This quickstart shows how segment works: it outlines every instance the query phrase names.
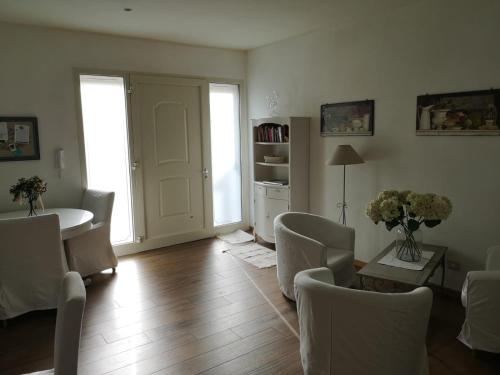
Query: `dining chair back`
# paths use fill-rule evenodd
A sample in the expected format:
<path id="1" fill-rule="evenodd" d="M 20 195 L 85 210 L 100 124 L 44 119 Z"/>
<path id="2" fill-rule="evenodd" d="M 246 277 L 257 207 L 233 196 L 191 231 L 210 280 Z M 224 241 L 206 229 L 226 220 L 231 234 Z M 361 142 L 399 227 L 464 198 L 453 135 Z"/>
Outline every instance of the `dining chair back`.
<path id="1" fill-rule="evenodd" d="M 86 291 L 81 276 L 75 272 L 68 272 L 64 278 L 59 300 L 56 323 L 54 354 L 54 368 L 56 374 L 77 375 L 78 358 L 82 321 L 86 299 Z"/>
<path id="2" fill-rule="evenodd" d="M 51 374 L 60 375 L 77 375 L 78 369 L 78 358 L 80 342 L 82 322 L 86 298 L 86 291 L 81 276 L 75 272 L 67 272 L 60 286 L 60 294 L 58 302 L 54 346 L 54 368 L 47 370 L 31 373 L 28 375 L 47 375 Z"/>
<path id="3" fill-rule="evenodd" d="M 67 260 L 70 270 L 79 272 L 82 277 L 88 276 L 110 268 L 114 271 L 118 261 L 113 249 L 110 239 L 111 224 L 111 220 L 114 198 L 114 192 L 109 192 L 87 189 L 83 195 L 81 208 L 92 212 L 94 216 L 92 228 L 78 236 L 68 239 L 65 244 Z"/>
<path id="4" fill-rule="evenodd" d="M 58 215 L 53 214 L 34 217 L 0 220 L 0 320 L 4 320 L 35 310 L 51 309 L 56 307 L 62 280 L 67 271 L 67 267 L 62 245 Z"/>
<path id="5" fill-rule="evenodd" d="M 93 224 L 102 223 L 110 223 L 112 214 L 115 193 L 111 192 L 88 189 L 86 189 L 83 194 L 81 206 L 82 209 L 92 212 L 94 215 Z"/>

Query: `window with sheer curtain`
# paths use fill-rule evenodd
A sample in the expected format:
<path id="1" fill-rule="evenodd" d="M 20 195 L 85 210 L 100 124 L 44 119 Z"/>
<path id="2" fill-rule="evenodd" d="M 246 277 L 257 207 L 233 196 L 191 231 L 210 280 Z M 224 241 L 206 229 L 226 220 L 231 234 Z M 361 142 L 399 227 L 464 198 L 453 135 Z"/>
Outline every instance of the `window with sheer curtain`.
<path id="1" fill-rule="evenodd" d="M 240 128 L 240 110 L 239 85 L 210 83 L 210 94 L 211 149 L 213 187 L 213 216 L 214 226 L 218 226 L 241 222 L 242 218 L 241 173 Z"/>
<path id="2" fill-rule="evenodd" d="M 88 75 L 80 75 L 81 104 L 83 125 L 87 183 L 87 188 L 115 192 L 115 197 L 111 225 L 111 240 L 114 245 L 129 243 L 133 241 L 132 203 L 130 177 L 130 167 L 126 103 L 125 83 L 123 77 Z"/>

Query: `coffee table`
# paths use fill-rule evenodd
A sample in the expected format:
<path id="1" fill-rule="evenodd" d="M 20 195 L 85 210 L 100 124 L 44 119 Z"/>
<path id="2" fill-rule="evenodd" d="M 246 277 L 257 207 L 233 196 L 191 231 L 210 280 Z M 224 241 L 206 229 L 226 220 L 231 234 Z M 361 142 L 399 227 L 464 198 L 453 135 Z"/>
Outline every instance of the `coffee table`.
<path id="1" fill-rule="evenodd" d="M 379 264 L 378 261 L 394 248 L 396 240 L 388 246 L 378 255 L 357 272 L 358 277 L 359 276 L 362 289 L 365 289 L 365 282 L 369 280 L 373 280 L 373 285 L 376 285 L 376 281 L 390 281 L 394 283 L 402 284 L 413 287 L 419 287 L 425 285 L 434 274 L 435 271 L 440 265 L 442 269 L 441 282 L 441 288 L 443 288 L 445 276 L 445 255 L 448 247 L 426 244 L 421 244 L 421 250 L 434 251 L 434 254 L 429 262 L 425 265 L 424 269 L 419 271 Z"/>

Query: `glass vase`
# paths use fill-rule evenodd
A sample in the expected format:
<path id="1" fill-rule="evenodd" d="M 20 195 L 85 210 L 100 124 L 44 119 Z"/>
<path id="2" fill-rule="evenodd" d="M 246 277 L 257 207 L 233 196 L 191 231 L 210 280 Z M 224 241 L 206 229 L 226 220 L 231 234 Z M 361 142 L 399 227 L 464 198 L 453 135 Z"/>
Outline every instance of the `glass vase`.
<path id="1" fill-rule="evenodd" d="M 417 231 L 413 232 L 407 228 L 402 227 L 397 229 L 396 254 L 397 258 L 403 261 L 410 262 L 416 262 L 420 261 L 422 256 L 422 252 L 420 248 L 421 240 L 421 232 Z"/>
<path id="2" fill-rule="evenodd" d="M 35 216 L 37 216 L 37 210 L 36 212 L 37 206 L 37 201 L 38 197 L 34 198 L 32 198 L 28 199 L 28 217 Z"/>

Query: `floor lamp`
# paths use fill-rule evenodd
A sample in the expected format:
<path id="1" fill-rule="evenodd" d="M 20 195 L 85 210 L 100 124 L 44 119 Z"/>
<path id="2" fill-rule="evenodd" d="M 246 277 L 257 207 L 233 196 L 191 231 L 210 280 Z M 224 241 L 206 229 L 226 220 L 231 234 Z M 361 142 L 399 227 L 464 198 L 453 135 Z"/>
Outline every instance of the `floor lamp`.
<path id="1" fill-rule="evenodd" d="M 329 161 L 328 159 L 327 165 L 343 165 L 343 197 L 342 202 L 337 205 L 341 208 L 341 212 L 339 222 L 346 226 L 346 208 L 347 206 L 345 196 L 345 185 L 346 165 L 360 164 L 365 162 L 356 152 L 351 145 L 339 145 L 336 149 Z"/>

